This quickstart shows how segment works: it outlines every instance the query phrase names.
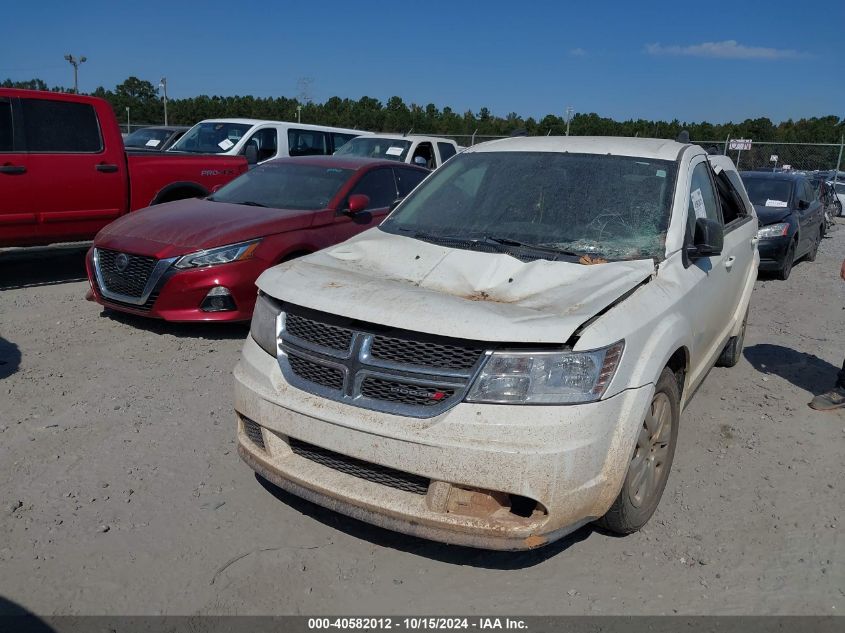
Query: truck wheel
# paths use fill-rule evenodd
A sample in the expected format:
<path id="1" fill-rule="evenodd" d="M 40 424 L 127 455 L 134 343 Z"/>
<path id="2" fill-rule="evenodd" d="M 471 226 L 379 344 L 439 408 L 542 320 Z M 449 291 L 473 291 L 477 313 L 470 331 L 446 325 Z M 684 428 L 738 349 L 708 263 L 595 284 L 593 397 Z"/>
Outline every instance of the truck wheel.
<path id="1" fill-rule="evenodd" d="M 748 316 L 748 310 L 743 319 L 740 333 L 736 336 L 730 338 L 716 363 L 716 366 L 723 367 L 733 367 L 739 362 L 743 348 Z"/>
<path id="2" fill-rule="evenodd" d="M 777 278 L 781 280 L 786 280 L 789 278 L 793 265 L 795 255 L 796 245 L 795 247 L 796 242 L 792 241 L 786 252 L 781 268 L 777 272 Z"/>
<path id="3" fill-rule="evenodd" d="M 656 386 L 652 401 L 641 426 L 632 458 L 620 493 L 607 513 L 596 524 L 616 534 L 630 534 L 644 526 L 657 508 L 668 478 L 677 442 L 680 413 L 680 397 L 677 378 L 668 367 L 663 369 Z"/>

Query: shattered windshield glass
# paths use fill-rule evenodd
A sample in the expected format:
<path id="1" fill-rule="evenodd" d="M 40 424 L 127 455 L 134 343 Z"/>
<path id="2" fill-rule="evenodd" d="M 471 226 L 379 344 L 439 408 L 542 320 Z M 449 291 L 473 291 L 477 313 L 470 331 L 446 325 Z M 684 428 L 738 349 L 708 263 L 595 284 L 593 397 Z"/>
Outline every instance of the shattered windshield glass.
<path id="1" fill-rule="evenodd" d="M 590 255 L 613 260 L 663 258 L 677 168 L 675 162 L 608 155 L 547 152 L 479 152 L 458 155 L 429 177 L 381 226 L 383 230 L 460 248 L 467 242 L 497 243 L 505 247 L 535 248 L 539 256 L 557 251 L 567 255 Z"/>

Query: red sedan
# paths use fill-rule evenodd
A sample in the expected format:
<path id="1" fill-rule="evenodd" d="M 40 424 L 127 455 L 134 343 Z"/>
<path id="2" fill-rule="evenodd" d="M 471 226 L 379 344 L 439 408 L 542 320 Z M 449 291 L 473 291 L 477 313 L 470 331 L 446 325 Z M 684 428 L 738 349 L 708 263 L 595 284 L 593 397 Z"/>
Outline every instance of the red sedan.
<path id="1" fill-rule="evenodd" d="M 394 202 L 407 194 L 428 175 L 428 170 L 387 160 L 317 156 L 279 159 L 254 168 L 206 198 L 185 200 L 163 204 L 128 214 L 99 231 L 87 256 L 87 270 L 91 288 L 87 298 L 115 310 L 173 321 L 238 321 L 250 319 L 256 298 L 255 280 L 268 267 L 343 241 L 379 223 Z"/>

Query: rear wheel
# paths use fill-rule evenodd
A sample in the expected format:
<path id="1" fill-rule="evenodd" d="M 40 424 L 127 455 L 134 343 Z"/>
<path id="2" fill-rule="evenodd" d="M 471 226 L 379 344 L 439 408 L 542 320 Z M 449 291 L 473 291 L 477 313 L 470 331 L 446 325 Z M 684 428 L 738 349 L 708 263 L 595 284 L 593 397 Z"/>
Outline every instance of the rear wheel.
<path id="1" fill-rule="evenodd" d="M 748 316 L 748 310 L 743 319 L 741 329 L 738 335 L 730 338 L 716 363 L 717 366 L 724 367 L 733 367 L 739 362 L 743 348 Z"/>
<path id="2" fill-rule="evenodd" d="M 629 534 L 638 530 L 650 519 L 656 509 L 665 488 L 673 458 L 677 441 L 680 412 L 680 392 L 675 374 L 668 368 L 664 368 L 657 383 L 651 403 L 640 428 L 632 458 L 621 491 L 609 510 L 596 524 L 616 534 Z"/>
<path id="3" fill-rule="evenodd" d="M 789 278 L 793 265 L 795 254 L 795 246 L 796 242 L 794 239 L 790 244 L 784 257 L 781 267 L 777 272 L 778 279 L 782 280 L 786 280 Z"/>

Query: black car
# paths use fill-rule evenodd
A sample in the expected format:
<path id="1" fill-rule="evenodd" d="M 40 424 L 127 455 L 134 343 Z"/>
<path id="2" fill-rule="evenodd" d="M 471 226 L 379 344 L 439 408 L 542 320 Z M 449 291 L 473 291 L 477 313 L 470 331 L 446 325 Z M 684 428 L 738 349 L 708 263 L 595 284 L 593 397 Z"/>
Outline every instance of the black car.
<path id="1" fill-rule="evenodd" d="M 126 149 L 134 151 L 153 151 L 160 152 L 166 150 L 176 142 L 190 128 L 186 126 L 151 126 L 149 127 L 141 128 L 130 134 L 124 140 L 124 144 Z"/>
<path id="2" fill-rule="evenodd" d="M 788 279 L 794 262 L 805 257 L 809 261 L 814 261 L 825 230 L 824 207 L 817 195 L 817 190 L 804 175 L 781 172 L 742 172 L 741 177 L 758 216 L 760 228 L 758 232 L 760 260 L 760 270 L 774 271 L 780 279 Z"/>

